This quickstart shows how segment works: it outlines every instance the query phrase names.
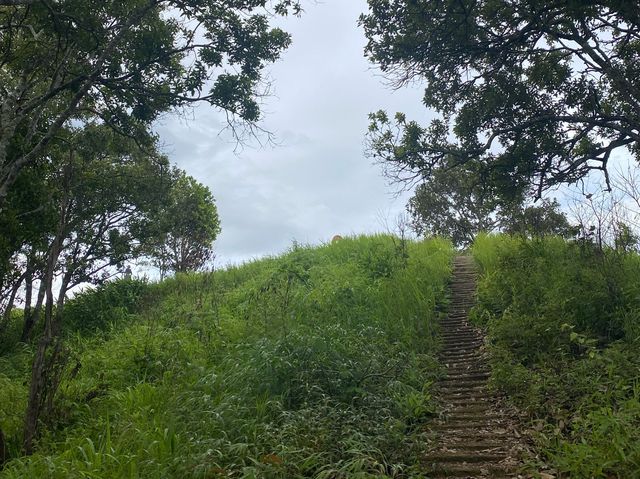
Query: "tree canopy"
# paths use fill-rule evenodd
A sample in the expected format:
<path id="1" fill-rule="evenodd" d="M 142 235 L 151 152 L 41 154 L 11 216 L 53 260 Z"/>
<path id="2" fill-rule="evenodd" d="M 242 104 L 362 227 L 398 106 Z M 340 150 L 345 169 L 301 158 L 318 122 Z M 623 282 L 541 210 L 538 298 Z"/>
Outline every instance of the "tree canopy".
<path id="1" fill-rule="evenodd" d="M 177 169 L 173 171 L 172 182 L 167 198 L 152 219 L 152 228 L 157 232 L 149 242 L 147 253 L 164 276 L 165 271 L 180 272 L 194 271 L 203 267 L 213 257 L 213 243 L 220 231 L 220 223 L 214 199 L 209 188 L 201 184 L 181 170 Z"/>
<path id="2" fill-rule="evenodd" d="M 439 235 L 449 237 L 456 246 L 465 246 L 472 243 L 478 232 L 491 232 L 499 226 L 499 221 L 497 213 L 500 205 L 495 196 L 485 189 L 483 184 L 478 181 L 474 171 L 465 167 L 473 165 L 464 165 L 457 170 L 441 169 L 434 171 L 430 178 L 417 186 L 413 195 L 410 199 L 407 208 L 411 216 L 411 225 L 413 230 L 420 235 Z"/>
<path id="3" fill-rule="evenodd" d="M 574 182 L 596 169 L 607 174 L 607 166 L 614 151 L 625 148 L 640 160 L 640 10 L 637 3 L 623 0 L 574 1 L 524 0 L 368 0 L 370 11 L 359 19 L 369 41 L 364 52 L 399 87 L 414 82 L 425 82 L 424 104 L 438 115 L 425 127 L 398 114 L 393 120 L 383 112 L 371 115 L 370 150 L 372 156 L 385 163 L 397 180 L 420 180 L 443 166 L 474 162 L 487 180 L 499 186 L 499 191 L 512 196 L 524 191 L 535 197 L 557 184 Z"/>
<path id="4" fill-rule="evenodd" d="M 0 180 L 0 207 L 21 169 L 45 157 L 48 146 L 63 126 L 74 120 L 81 123 L 88 117 L 97 118 L 120 133 L 136 137 L 141 143 L 148 127 L 161 113 L 198 102 L 206 102 L 227 112 L 231 120 L 236 119 L 252 124 L 260 118 L 259 99 L 261 92 L 263 66 L 277 59 L 290 42 L 290 36 L 280 29 L 270 27 L 269 16 L 300 12 L 296 0 L 135 0 L 98 2 L 81 0 L 64 0 L 53 2 L 42 0 L 0 1 Z"/>
<path id="5" fill-rule="evenodd" d="M 562 213 L 558 202 L 545 199 L 534 204 L 530 204 L 525 197 L 513 198 L 509 201 L 504 201 L 497 195 L 491 185 L 479 178 L 478 172 L 473 169 L 475 163 L 467 163 L 455 169 L 442 168 L 435 170 L 430 177 L 416 187 L 414 194 L 410 199 L 407 208 L 411 216 L 411 227 L 417 233 L 424 236 L 437 235 L 449 237 L 455 246 L 470 246 L 480 232 L 502 231 L 514 235 L 520 235 L 531 238 L 547 235 L 575 236 L 577 232 L 570 224 L 566 216 Z"/>

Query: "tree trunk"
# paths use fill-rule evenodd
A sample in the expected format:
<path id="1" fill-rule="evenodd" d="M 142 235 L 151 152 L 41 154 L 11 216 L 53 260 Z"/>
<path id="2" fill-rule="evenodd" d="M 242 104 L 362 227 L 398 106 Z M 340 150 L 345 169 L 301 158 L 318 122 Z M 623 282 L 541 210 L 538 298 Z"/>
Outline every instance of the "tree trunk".
<path id="1" fill-rule="evenodd" d="M 58 338 L 60 329 L 61 311 L 54 315 L 54 306 L 53 283 L 58 259 L 61 252 L 64 239 L 65 207 L 63 207 L 58 231 L 49 251 L 45 272 L 43 279 L 46 299 L 44 332 L 38 344 L 32 367 L 31 381 L 30 385 L 27 408 L 24 423 L 23 451 L 27 455 L 32 454 L 34 441 L 37 437 L 42 412 L 46 405 L 52 403 L 48 396 L 53 396 L 57 385 L 51 376 L 60 360 L 62 348 Z"/>
<path id="2" fill-rule="evenodd" d="M 32 263 L 30 259 L 28 259 L 25 274 L 25 290 L 24 319 L 31 315 L 32 307 L 33 285 L 33 276 Z"/>
<path id="3" fill-rule="evenodd" d="M 45 330 L 38 344 L 32 367 L 32 371 L 27 408 L 25 417 L 23 447 L 25 455 L 31 455 L 33 451 L 33 442 L 37 436 L 40 417 L 43 407 L 47 399 L 48 388 L 47 385 L 47 367 L 54 358 L 56 349 L 54 332 L 53 317 L 53 297 L 51 284 L 54 276 L 47 271 L 45 282 L 47 283 L 46 290 L 45 321 Z"/>
<path id="4" fill-rule="evenodd" d="M 15 283 L 12 287 L 11 292 L 8 299 L 5 310 L 3 313 L 2 319 L 0 322 L 0 334 L 4 334 L 5 330 L 9 324 L 11 315 L 17 293 L 24 279 L 25 279 L 26 273 L 24 273 Z"/>
<path id="5" fill-rule="evenodd" d="M 8 300 L 4 311 L 2 317 L 2 321 L 0 324 L 0 332 L 4 332 L 10 320 L 11 313 L 15 301 L 15 297 L 19 288 L 19 284 L 13 286 Z"/>
<path id="6" fill-rule="evenodd" d="M 8 458 L 8 456 L 5 438 L 2 429 L 0 429 L 0 468 L 1 468 Z"/>
<path id="7" fill-rule="evenodd" d="M 54 298 L 50 282 L 47 286 L 47 298 L 45 308 L 45 331 L 38 345 L 32 369 L 32 376 L 29 394 L 29 399 L 24 429 L 24 452 L 27 456 L 33 452 L 33 441 L 37 436 L 40 422 L 42 418 L 48 418 L 53 410 L 53 401 L 60 382 L 63 370 L 66 363 L 66 358 L 60 334 L 62 324 L 64 301 L 71 275 L 65 274 L 54 310 Z"/>
<path id="8" fill-rule="evenodd" d="M 28 341 L 35 326 L 39 321 L 46 292 L 46 286 L 43 278 L 40 283 L 37 300 L 35 307 L 31 308 L 27 314 L 27 309 L 25 308 L 23 331 L 21 337 L 21 341 L 26 342 Z"/>

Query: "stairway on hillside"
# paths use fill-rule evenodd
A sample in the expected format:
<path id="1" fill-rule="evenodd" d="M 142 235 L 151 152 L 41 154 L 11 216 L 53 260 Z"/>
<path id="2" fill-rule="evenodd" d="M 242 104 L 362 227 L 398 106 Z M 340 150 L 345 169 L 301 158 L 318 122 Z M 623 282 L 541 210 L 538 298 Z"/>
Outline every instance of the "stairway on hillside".
<path id="1" fill-rule="evenodd" d="M 502 409 L 499 401 L 487 388 L 489 369 L 483 346 L 483 334 L 468 324 L 468 312 L 475 302 L 476 274 L 473 258 L 466 256 L 457 256 L 454 261 L 453 277 L 450 287 L 450 303 L 448 315 L 441 323 L 443 347 L 440 358 L 445 367 L 446 377 L 437 385 L 438 397 L 443 408 L 443 414 L 434 427 L 437 433 L 436 446 L 426 455 L 428 478 L 485 478 L 518 477 L 516 473 L 518 462 L 517 457 L 521 442 L 515 428 L 513 418 Z"/>

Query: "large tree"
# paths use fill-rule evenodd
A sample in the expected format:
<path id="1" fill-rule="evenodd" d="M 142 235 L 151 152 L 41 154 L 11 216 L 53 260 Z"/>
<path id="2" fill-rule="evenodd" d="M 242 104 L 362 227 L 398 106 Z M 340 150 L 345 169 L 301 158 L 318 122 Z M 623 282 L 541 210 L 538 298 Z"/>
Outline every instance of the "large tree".
<path id="1" fill-rule="evenodd" d="M 605 173 L 613 151 L 624 148 L 640 159 L 640 7 L 636 1 L 620 0 L 575 1 L 571 0 L 368 0 L 370 11 L 360 18 L 368 40 L 365 53 L 399 87 L 412 82 L 426 83 L 424 104 L 438 116 L 425 127 L 400 115 L 393 120 L 383 113 L 373 115 L 370 133 L 371 154 L 388 165 L 400 180 L 427 178 L 444 164 L 474 162 L 487 178 L 512 195 L 519 190 L 540 197 L 546 189 L 560 183 L 572 183 L 596 169 Z"/>
<path id="2" fill-rule="evenodd" d="M 300 11 L 296 0 L 133 0 L 111 1 L 71 0 L 0 0 L 0 208 L 4 202 L 9 189 L 25 166 L 43 159 L 50 144 L 63 126 L 95 116 L 121 133 L 140 137 L 160 113 L 197 102 L 206 102 L 227 112 L 232 117 L 252 124 L 260 118 L 259 100 L 263 66 L 277 58 L 290 41 L 289 35 L 268 23 L 270 14 L 284 15 Z"/>

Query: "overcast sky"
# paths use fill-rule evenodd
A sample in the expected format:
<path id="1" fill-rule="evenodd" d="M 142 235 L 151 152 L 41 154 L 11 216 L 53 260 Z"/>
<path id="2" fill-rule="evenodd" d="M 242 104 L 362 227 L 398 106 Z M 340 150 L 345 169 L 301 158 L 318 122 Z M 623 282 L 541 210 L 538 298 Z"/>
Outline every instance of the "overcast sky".
<path id="1" fill-rule="evenodd" d="M 273 93 L 264 106 L 265 117 L 261 126 L 275 134 L 279 145 L 275 147 L 237 149 L 229 134 L 221 133 L 223 117 L 208 106 L 199 106 L 187 120 L 174 117 L 165 118 L 157 127 L 165 151 L 176 164 L 210 188 L 215 197 L 222 224 L 222 232 L 216 242 L 217 262 L 223 265 L 283 252 L 295 240 L 301 243 L 317 244 L 328 241 L 334 234 L 347 235 L 383 231 L 385 219 L 391 223 L 404 209 L 408 195 L 394 197 L 395 188 L 388 186 L 378 167 L 363 155 L 363 140 L 368 125 L 367 114 L 382 108 L 390 112 L 405 111 L 411 119 L 425 120 L 427 113 L 421 103 L 422 90 L 416 88 L 393 92 L 363 55 L 364 34 L 357 24 L 358 16 L 367 10 L 366 0 L 326 0 L 316 3 L 306 2 L 303 17 L 288 19 L 281 24 L 293 36 L 293 43 L 278 62 L 267 69 L 273 83 Z"/>

